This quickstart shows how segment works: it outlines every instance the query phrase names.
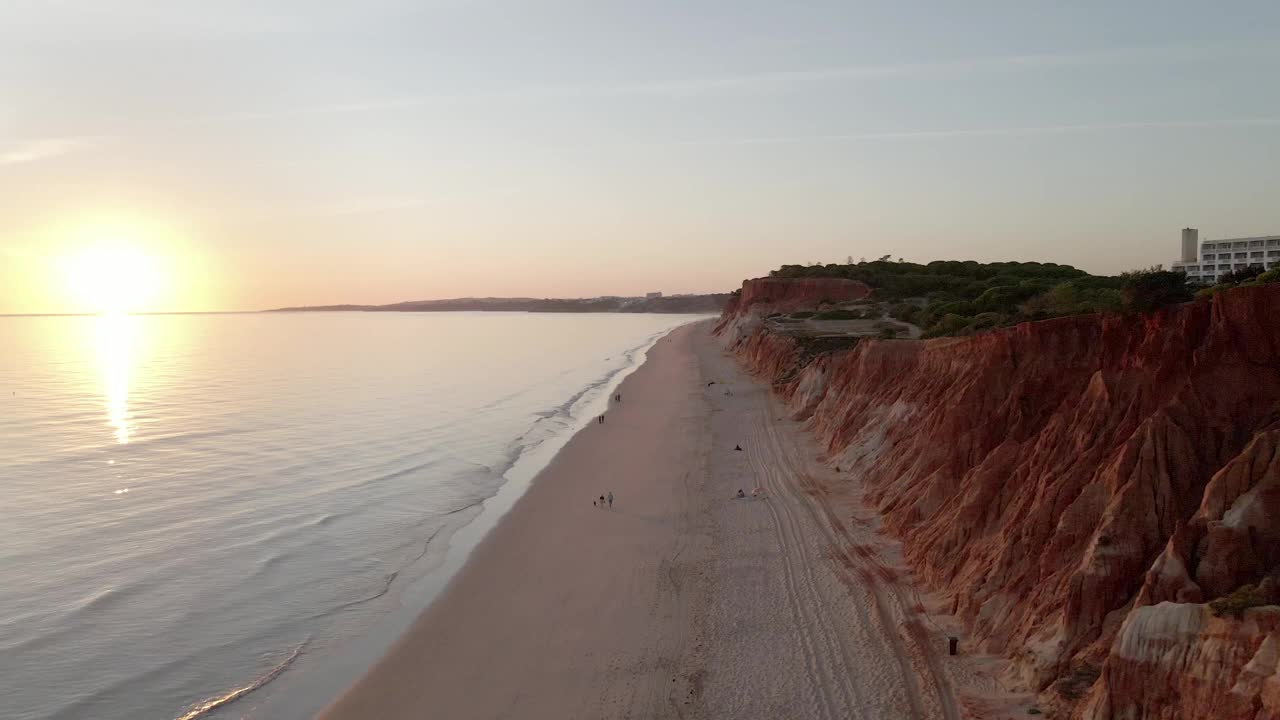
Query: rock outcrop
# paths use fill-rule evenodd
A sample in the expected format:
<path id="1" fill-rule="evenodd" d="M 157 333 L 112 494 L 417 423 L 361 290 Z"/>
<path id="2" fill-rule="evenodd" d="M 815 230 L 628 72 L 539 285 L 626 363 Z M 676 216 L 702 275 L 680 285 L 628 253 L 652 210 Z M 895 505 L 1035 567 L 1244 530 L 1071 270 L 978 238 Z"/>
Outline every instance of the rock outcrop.
<path id="1" fill-rule="evenodd" d="M 947 597 L 981 649 L 1013 657 L 1021 680 L 1061 713 L 1083 718 L 1280 718 L 1275 611 L 1248 610 L 1241 619 L 1215 616 L 1204 604 L 1280 572 L 1280 285 L 1242 288 L 1145 316 L 1081 316 L 1024 324 L 969 337 L 922 341 L 864 340 L 851 350 L 813 355 L 792 338 L 771 335 L 758 314 L 830 291 L 749 281 L 719 324 L 750 368 L 770 378 L 825 446 L 830 462 L 857 473 L 891 531 L 903 539 L 906 559 L 921 580 Z"/>

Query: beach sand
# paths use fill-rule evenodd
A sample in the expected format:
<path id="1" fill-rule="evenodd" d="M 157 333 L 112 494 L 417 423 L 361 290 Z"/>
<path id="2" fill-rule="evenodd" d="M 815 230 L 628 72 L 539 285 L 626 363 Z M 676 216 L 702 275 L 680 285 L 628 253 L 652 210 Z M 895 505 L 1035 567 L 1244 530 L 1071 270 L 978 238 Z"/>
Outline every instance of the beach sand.
<path id="1" fill-rule="evenodd" d="M 979 668 L 990 659 L 947 656 L 944 618 L 927 617 L 891 542 L 877 533 L 875 513 L 859 504 L 856 481 L 818 464 L 818 451 L 760 382 L 745 375 L 703 322 L 679 328 L 653 346 L 646 362 L 619 387 L 623 402 L 612 404 L 604 423 L 591 423 L 571 440 L 473 554 L 448 587 L 383 658 L 321 716 L 330 720 L 377 718 L 548 718 L 957 718 L 977 715 L 998 688 Z M 613 491 L 613 509 L 593 507 L 591 499 Z M 768 499 L 748 497 L 759 486 Z"/>

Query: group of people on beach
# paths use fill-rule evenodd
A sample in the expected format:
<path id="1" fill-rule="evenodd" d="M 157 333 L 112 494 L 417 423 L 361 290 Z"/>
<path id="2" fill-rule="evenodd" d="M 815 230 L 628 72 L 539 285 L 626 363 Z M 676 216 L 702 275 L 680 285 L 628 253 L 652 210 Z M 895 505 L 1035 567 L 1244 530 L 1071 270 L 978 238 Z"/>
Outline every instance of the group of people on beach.
<path id="1" fill-rule="evenodd" d="M 607 495 L 600 495 L 598 499 L 593 499 L 593 506 L 600 508 L 607 508 L 611 509 L 614 499 L 613 491 L 609 491 Z M 622 400 L 622 394 L 614 394 L 613 400 L 619 404 Z M 598 419 L 599 424 L 604 422 L 604 415 L 600 415 Z"/>

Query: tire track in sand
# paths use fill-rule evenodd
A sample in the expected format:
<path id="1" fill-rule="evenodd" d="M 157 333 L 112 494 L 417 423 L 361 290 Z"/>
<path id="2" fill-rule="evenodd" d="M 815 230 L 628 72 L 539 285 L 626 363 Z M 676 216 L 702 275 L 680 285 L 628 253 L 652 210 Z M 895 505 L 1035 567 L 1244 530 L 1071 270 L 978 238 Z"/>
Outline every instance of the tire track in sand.
<path id="1" fill-rule="evenodd" d="M 894 572 L 878 560 L 874 552 L 852 535 L 822 496 L 821 488 L 807 471 L 807 462 L 793 443 L 780 436 L 777 425 L 765 418 L 763 435 L 767 440 L 777 468 L 794 480 L 778 484 L 780 489 L 805 507 L 837 556 L 837 573 L 851 593 L 860 589 L 868 591 L 873 600 L 881 631 L 889 640 L 908 692 L 908 699 L 915 717 L 927 718 L 918 679 L 926 680 L 945 720 L 961 720 L 961 714 L 944 667 L 933 646 L 932 638 L 917 618 L 912 617 L 914 604 L 905 596 Z"/>
<path id="2" fill-rule="evenodd" d="M 778 504 L 769 502 L 767 506 L 777 535 L 787 599 L 803 651 L 806 670 L 809 676 L 818 681 L 809 684 L 808 688 L 814 695 L 811 701 L 824 718 L 832 720 L 844 716 L 837 708 L 838 701 L 832 693 L 838 687 L 845 698 L 844 707 L 854 707 L 848 700 L 848 672 L 834 672 L 822 658 L 831 659 L 830 636 L 834 633 L 820 616 L 822 607 L 815 596 L 807 559 L 794 527 L 794 517 L 779 509 Z M 752 472 L 771 493 L 776 480 L 773 476 L 773 467 L 757 450 L 759 442 L 749 442 L 747 450 L 748 464 Z M 754 440 L 759 423 L 755 422 L 750 430 Z M 821 654 L 817 646 L 819 642 L 826 646 Z M 815 630 L 821 637 L 815 639 Z M 807 577 L 799 577 L 803 571 Z"/>
<path id="3" fill-rule="evenodd" d="M 822 536 L 818 545 L 830 545 L 830 538 L 818 518 L 813 515 L 810 500 L 803 495 L 792 478 L 796 477 L 794 465 L 783 449 L 782 443 L 768 414 L 762 413 L 752 427 L 753 446 L 758 454 L 764 456 L 759 463 L 769 470 L 762 474 L 769 479 L 765 488 L 776 499 L 769 503 L 771 511 L 776 513 L 775 508 L 781 508 L 786 514 L 792 527 L 799 525 L 794 516 L 796 506 L 803 507 L 809 515 L 810 520 Z M 887 657 L 891 657 L 898 666 L 910 716 L 918 720 L 928 720 L 921 702 L 914 670 L 907 659 L 907 655 L 896 632 L 890 629 L 894 624 L 873 593 L 869 593 L 877 616 L 874 620 L 864 612 L 860 612 L 867 633 L 883 640 L 882 647 Z M 839 651 L 852 670 L 856 654 L 845 646 L 843 634 L 835 633 L 840 642 Z M 861 611 L 866 608 L 853 597 L 853 606 Z M 864 700 L 852 707 L 868 709 Z M 811 557 L 801 560 L 806 567 L 813 561 Z M 843 583 L 845 579 L 837 566 L 836 573 Z"/>

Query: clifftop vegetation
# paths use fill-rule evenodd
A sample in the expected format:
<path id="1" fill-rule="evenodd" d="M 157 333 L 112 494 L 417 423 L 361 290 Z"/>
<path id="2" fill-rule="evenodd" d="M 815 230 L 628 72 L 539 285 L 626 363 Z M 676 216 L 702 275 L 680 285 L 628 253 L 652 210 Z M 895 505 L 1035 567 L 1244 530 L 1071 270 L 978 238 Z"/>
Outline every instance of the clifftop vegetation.
<path id="1" fill-rule="evenodd" d="M 964 335 L 1026 321 L 1100 312 L 1146 312 L 1166 305 L 1192 300 L 1192 292 L 1183 274 L 1159 270 L 1139 270 L 1116 276 L 1095 276 L 1071 266 L 1052 263 L 1016 262 L 937 261 L 925 264 L 879 260 L 870 262 L 805 266 L 787 265 L 770 273 L 771 277 L 786 278 L 840 277 L 862 281 L 874 289 L 873 300 L 886 304 L 890 317 L 920 326 L 925 337 Z"/>

